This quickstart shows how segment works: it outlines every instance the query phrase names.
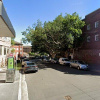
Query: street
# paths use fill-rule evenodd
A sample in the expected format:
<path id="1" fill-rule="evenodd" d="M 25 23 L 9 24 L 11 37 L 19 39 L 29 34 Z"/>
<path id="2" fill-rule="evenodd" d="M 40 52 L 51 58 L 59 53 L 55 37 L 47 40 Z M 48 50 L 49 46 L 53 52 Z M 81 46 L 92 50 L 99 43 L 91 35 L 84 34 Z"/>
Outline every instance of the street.
<path id="1" fill-rule="evenodd" d="M 29 100 L 100 100 L 100 73 L 89 71 L 78 70 L 74 68 L 71 68 L 67 66 L 63 66 L 58 64 L 44 63 L 40 62 L 39 64 L 38 62 L 39 70 L 39 71 L 35 73 L 29 73 L 25 74 L 27 86 L 28 88 L 28 92 Z M 70 97 L 70 99 L 66 99 L 69 97 Z"/>

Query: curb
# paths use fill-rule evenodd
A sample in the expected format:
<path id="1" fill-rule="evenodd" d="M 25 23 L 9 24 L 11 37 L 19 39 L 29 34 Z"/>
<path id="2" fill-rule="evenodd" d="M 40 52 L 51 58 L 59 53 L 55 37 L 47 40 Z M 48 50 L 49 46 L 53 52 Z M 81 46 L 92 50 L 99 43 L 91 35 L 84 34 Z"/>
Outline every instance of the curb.
<path id="1" fill-rule="evenodd" d="M 96 72 L 100 72 L 100 70 L 91 70 L 89 71 Z"/>
<path id="2" fill-rule="evenodd" d="M 26 83 L 25 79 L 25 75 L 23 73 L 23 75 L 20 73 L 19 88 L 18 95 L 18 100 L 29 100 L 28 95 L 27 83 Z"/>

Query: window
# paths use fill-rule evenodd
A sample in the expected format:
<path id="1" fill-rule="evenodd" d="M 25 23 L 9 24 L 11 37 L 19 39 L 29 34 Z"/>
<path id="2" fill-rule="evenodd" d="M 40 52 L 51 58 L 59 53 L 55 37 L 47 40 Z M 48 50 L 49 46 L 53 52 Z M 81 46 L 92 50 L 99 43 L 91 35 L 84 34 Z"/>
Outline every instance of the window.
<path id="1" fill-rule="evenodd" d="M 99 35 L 95 35 L 95 41 L 99 41 Z"/>
<path id="2" fill-rule="evenodd" d="M 99 21 L 96 21 L 95 23 L 95 27 L 96 29 L 99 25 Z"/>
<path id="3" fill-rule="evenodd" d="M 6 55 L 6 48 L 4 48 L 4 55 Z"/>
<path id="4" fill-rule="evenodd" d="M 0 55 L 2 55 L 2 46 L 0 46 Z"/>
<path id="5" fill-rule="evenodd" d="M 22 48 L 19 49 L 22 50 Z"/>
<path id="6" fill-rule="evenodd" d="M 7 54 L 9 54 L 9 47 L 7 50 Z"/>
<path id="7" fill-rule="evenodd" d="M 87 42 L 90 42 L 90 36 L 87 37 Z"/>
<path id="8" fill-rule="evenodd" d="M 19 50 L 19 48 L 16 49 Z"/>
<path id="9" fill-rule="evenodd" d="M 87 25 L 87 30 L 90 30 L 90 24 Z"/>

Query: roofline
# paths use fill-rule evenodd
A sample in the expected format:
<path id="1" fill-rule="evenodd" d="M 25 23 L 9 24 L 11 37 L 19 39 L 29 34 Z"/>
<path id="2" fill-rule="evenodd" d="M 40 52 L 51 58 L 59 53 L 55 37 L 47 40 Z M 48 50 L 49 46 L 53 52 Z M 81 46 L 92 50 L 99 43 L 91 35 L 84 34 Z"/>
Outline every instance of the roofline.
<path id="1" fill-rule="evenodd" d="M 99 8 L 95 10 L 85 16 L 85 17 L 97 11 L 98 10 L 100 10 L 100 8 Z"/>
<path id="2" fill-rule="evenodd" d="M 11 32 L 14 38 L 16 36 L 15 31 L 9 18 L 5 9 L 2 1 L 0 1 L 0 15 L 4 22 L 7 26 Z"/>
<path id="3" fill-rule="evenodd" d="M 15 44 L 13 45 L 17 45 L 18 42 L 18 45 L 24 45 L 22 43 L 15 41 L 14 40 Z"/>

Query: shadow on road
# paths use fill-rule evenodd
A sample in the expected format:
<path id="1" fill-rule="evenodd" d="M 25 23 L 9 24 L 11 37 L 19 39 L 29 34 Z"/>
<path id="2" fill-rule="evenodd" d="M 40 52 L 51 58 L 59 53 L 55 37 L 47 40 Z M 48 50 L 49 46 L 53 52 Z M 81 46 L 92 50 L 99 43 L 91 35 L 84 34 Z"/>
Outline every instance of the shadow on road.
<path id="1" fill-rule="evenodd" d="M 51 68 L 58 71 L 63 72 L 65 74 L 69 74 L 82 75 L 98 75 L 99 77 L 100 73 L 100 72 L 94 72 L 90 70 L 89 71 L 74 69 L 76 68 L 71 68 L 68 66 L 64 66 L 59 64 L 55 64 L 47 62 L 48 63 L 44 62 L 42 62 L 38 63 L 38 64 L 40 71 L 42 69 L 46 70 L 47 68 Z"/>

